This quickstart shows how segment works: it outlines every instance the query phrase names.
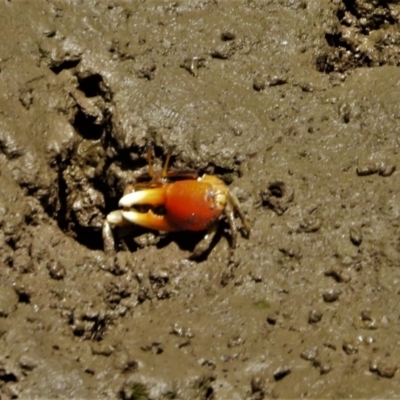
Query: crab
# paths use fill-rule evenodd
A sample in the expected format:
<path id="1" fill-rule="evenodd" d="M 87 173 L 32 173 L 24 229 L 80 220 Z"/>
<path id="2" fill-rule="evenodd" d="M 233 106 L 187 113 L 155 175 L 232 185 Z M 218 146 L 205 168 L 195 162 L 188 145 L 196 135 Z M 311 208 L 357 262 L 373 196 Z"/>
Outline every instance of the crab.
<path id="1" fill-rule="evenodd" d="M 224 182 L 216 176 L 205 174 L 201 176 L 193 170 L 185 169 L 168 169 L 171 153 L 167 154 L 164 166 L 161 170 L 154 169 L 152 163 L 152 150 L 148 150 L 147 154 L 148 164 L 148 173 L 141 174 L 137 179 L 137 183 L 127 186 L 119 203 L 121 209 L 110 212 L 107 216 L 103 226 L 103 232 L 104 250 L 108 253 L 115 252 L 113 233 L 113 228 L 135 224 L 152 230 L 167 232 L 190 231 L 205 231 L 205 236 L 195 247 L 191 258 L 197 258 L 205 253 L 209 249 L 217 231 L 219 220 L 224 216 L 228 219 L 231 233 L 231 249 L 236 248 L 238 227 L 235 218 L 236 214 L 241 221 L 244 232 L 248 236 L 250 232 L 250 225 L 243 212 L 239 201 Z"/>

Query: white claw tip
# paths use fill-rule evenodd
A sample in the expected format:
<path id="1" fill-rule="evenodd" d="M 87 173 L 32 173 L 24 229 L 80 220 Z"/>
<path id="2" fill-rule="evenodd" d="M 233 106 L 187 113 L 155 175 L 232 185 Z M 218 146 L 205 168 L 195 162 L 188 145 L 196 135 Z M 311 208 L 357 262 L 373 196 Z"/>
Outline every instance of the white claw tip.
<path id="1" fill-rule="evenodd" d="M 130 207 L 136 204 L 141 201 L 144 197 L 145 195 L 144 191 L 136 191 L 128 194 L 127 194 L 120 199 L 119 204 L 120 207 Z"/>

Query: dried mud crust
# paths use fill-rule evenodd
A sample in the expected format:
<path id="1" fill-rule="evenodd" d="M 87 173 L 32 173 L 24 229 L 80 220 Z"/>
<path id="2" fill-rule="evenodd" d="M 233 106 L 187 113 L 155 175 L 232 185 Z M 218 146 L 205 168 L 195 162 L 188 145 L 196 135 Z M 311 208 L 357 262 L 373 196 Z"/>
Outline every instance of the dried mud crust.
<path id="1" fill-rule="evenodd" d="M 400 5 L 397 0 L 391 1 L 360 0 L 354 1 L 338 0 L 333 2 L 335 9 L 334 13 L 336 21 L 326 30 L 325 36 L 329 49 L 317 57 L 316 67 L 320 72 L 343 72 L 355 68 L 388 65 L 399 66 L 399 52 L 400 36 L 399 26 L 400 18 Z"/>
<path id="2" fill-rule="evenodd" d="M 364 42 L 368 33 L 392 31 L 397 23 L 396 2 L 256 1 L 245 3 L 192 2 L 186 3 L 146 2 L 141 4 L 122 2 L 53 2 L 39 1 L 29 3 L 9 2 L 0 4 L 2 43 L 0 62 L 0 391 L 1 399 L 50 398 L 193 399 L 251 399 L 312 397 L 398 397 L 398 283 L 400 279 L 400 186 L 398 169 L 400 96 L 394 89 L 400 81 L 400 72 L 395 67 L 359 68 L 357 52 L 344 52 L 352 40 Z M 225 223 L 209 255 L 198 263 L 186 259 L 201 236 L 186 233 L 155 237 L 143 230 L 135 230 L 117 246 L 116 257 L 107 257 L 102 250 L 101 229 L 105 215 L 116 207 L 124 187 L 146 169 L 145 145 L 153 143 L 158 161 L 169 147 L 174 147 L 173 165 L 221 175 L 241 201 L 253 227 L 250 239 L 240 238 L 234 264 L 229 263 L 229 232 Z M 384 42 L 379 50 L 388 60 L 397 50 L 397 43 Z M 315 68 L 315 61 L 322 53 L 325 65 Z M 326 45 L 337 37 L 339 47 Z M 348 71 L 341 76 L 328 71 Z"/>

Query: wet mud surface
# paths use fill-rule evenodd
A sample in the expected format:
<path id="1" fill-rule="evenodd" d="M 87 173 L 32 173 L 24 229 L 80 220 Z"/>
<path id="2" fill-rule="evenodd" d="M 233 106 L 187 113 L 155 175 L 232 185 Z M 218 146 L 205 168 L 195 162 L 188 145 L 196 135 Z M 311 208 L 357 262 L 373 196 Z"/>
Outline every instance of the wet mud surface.
<path id="1" fill-rule="evenodd" d="M 400 195 L 399 160 L 400 131 L 399 6 L 396 1 L 212 1 L 88 2 L 62 1 L 3 1 L 0 5 L 0 167 L 0 399 L 65 398 L 176 399 L 242 399 L 342 397 L 399 398 Z M 153 145 L 159 166 L 168 149 L 173 148 L 172 166 L 220 176 L 239 199 L 253 227 L 249 238 L 239 235 L 233 263 L 230 259 L 228 224 L 223 220 L 210 252 L 198 262 L 187 259 L 202 236 L 185 232 L 154 237 L 143 229 L 133 229 L 130 236 L 118 239 L 116 257 L 104 254 L 101 231 L 105 216 L 116 208 L 125 186 L 146 170 L 146 145 Z"/>

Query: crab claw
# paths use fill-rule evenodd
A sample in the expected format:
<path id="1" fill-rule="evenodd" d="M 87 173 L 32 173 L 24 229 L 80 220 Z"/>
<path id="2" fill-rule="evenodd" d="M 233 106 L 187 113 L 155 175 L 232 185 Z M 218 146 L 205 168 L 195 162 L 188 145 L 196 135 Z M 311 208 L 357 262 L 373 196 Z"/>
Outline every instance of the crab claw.
<path id="1" fill-rule="evenodd" d="M 120 207 L 128 208 L 137 205 L 142 204 L 154 206 L 154 207 L 162 205 L 165 203 L 165 189 L 162 187 L 158 188 L 154 188 L 141 190 L 132 192 L 127 194 L 120 199 L 119 204 Z"/>
<path id="2" fill-rule="evenodd" d="M 124 224 L 124 220 L 122 215 L 121 210 L 115 210 L 117 211 L 113 211 L 107 215 L 106 220 L 111 226 L 120 226 Z"/>
<path id="3" fill-rule="evenodd" d="M 145 213 L 138 212 L 133 210 L 128 211 L 122 211 L 122 215 L 124 219 L 135 224 L 151 229 L 161 231 L 170 232 L 178 230 L 175 226 L 168 222 L 164 215 L 158 215 L 154 213 L 150 210 Z"/>

